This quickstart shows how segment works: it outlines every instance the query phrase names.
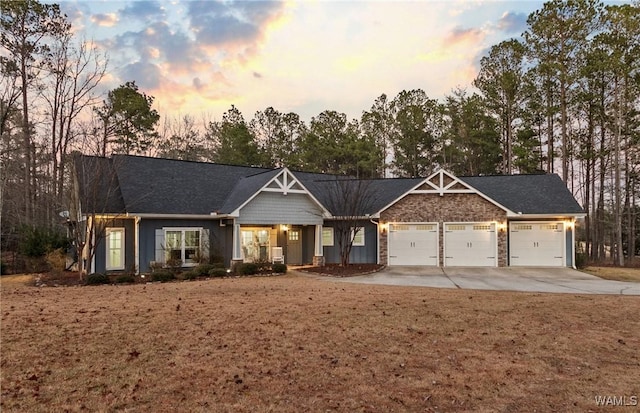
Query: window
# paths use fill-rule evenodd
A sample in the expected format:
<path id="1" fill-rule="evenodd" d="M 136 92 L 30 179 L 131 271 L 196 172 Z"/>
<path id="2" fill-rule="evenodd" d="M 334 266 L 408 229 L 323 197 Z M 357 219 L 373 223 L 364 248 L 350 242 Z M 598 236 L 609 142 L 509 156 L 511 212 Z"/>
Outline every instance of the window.
<path id="1" fill-rule="evenodd" d="M 106 234 L 106 270 L 122 270 L 125 268 L 124 257 L 124 228 L 107 228 L 105 232 Z"/>
<path id="2" fill-rule="evenodd" d="M 334 246 L 334 228 L 330 227 L 323 227 L 322 230 L 322 245 L 325 246 Z"/>
<path id="3" fill-rule="evenodd" d="M 364 227 L 355 227 L 353 228 L 352 229 L 352 237 L 353 241 L 352 246 L 364 246 L 365 244 L 365 231 Z"/>
<path id="4" fill-rule="evenodd" d="M 201 228 L 195 229 L 169 229 L 165 231 L 165 254 L 166 260 L 181 260 L 183 264 L 196 264 L 200 250 L 200 240 Z"/>

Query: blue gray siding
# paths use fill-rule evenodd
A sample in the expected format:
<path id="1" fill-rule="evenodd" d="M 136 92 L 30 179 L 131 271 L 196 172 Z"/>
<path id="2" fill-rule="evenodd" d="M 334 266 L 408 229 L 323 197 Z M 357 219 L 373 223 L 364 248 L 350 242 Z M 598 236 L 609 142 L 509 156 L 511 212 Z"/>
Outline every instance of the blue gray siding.
<path id="1" fill-rule="evenodd" d="M 378 241 L 377 226 L 369 221 L 359 221 L 358 226 L 363 226 L 365 229 L 365 246 L 353 246 L 350 255 L 350 263 L 369 263 L 374 264 L 378 262 Z M 340 263 L 340 252 L 336 238 L 335 245 L 331 247 L 323 246 L 325 261 L 327 263 Z M 334 227 L 335 222 L 331 221 L 326 221 L 323 227 Z"/>
<path id="2" fill-rule="evenodd" d="M 567 228 L 566 233 L 566 241 L 565 239 L 566 245 L 566 266 L 571 268 L 574 264 L 573 259 L 573 251 L 574 247 L 573 240 L 573 229 L 571 228 Z"/>
<path id="3" fill-rule="evenodd" d="M 230 266 L 232 244 L 231 240 L 233 228 L 233 225 L 220 226 L 220 220 L 191 220 L 169 219 L 141 219 L 139 225 L 139 235 L 140 239 L 139 243 L 140 253 L 140 272 L 148 272 L 150 261 L 156 261 L 156 230 L 168 227 L 193 228 L 202 228 L 208 230 L 209 238 L 209 255 L 220 256 L 224 258 L 225 265 Z"/>
<path id="4" fill-rule="evenodd" d="M 108 224 L 106 224 L 106 228 L 124 228 L 125 232 L 124 236 L 125 248 L 125 271 L 132 270 L 135 265 L 135 255 L 134 242 L 135 236 L 134 223 L 134 219 L 116 219 L 114 220 L 109 220 Z M 105 231 L 101 231 L 96 237 L 95 256 L 95 268 L 91 269 L 93 273 L 106 273 L 106 256 Z"/>
<path id="5" fill-rule="evenodd" d="M 290 193 L 286 195 L 274 192 L 262 192 L 241 209 L 238 223 L 243 224 L 268 225 L 277 224 L 311 225 L 322 224 L 323 219 L 321 210 L 318 206 L 308 195 L 304 194 Z"/>

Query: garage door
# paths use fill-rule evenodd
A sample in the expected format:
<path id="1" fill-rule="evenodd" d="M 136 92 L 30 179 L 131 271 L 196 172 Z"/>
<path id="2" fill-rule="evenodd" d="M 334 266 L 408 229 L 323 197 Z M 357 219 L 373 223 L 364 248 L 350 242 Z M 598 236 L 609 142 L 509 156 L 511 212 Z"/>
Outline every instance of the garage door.
<path id="1" fill-rule="evenodd" d="M 515 266 L 564 266 L 564 224 L 561 222 L 521 222 L 510 224 L 509 237 L 509 247 L 510 265 Z"/>
<path id="2" fill-rule="evenodd" d="M 445 266 L 497 266 L 496 254 L 497 244 L 495 223 L 447 223 L 445 226 Z"/>
<path id="3" fill-rule="evenodd" d="M 438 266 L 438 223 L 421 223 L 419 224 L 390 224 L 388 237 L 389 265 L 413 265 Z"/>

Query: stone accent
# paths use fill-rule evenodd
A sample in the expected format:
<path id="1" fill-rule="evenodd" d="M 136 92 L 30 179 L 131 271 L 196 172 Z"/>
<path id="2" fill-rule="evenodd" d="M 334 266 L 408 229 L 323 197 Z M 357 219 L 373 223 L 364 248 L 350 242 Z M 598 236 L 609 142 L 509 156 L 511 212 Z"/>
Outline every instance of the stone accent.
<path id="1" fill-rule="evenodd" d="M 314 256 L 313 259 L 313 265 L 315 266 L 319 266 L 321 267 L 325 265 L 325 260 L 324 256 Z"/>
<path id="2" fill-rule="evenodd" d="M 437 194 L 409 194 L 381 213 L 380 221 L 384 223 L 405 222 L 439 222 L 439 247 L 440 265 L 444 266 L 444 222 L 494 222 L 506 224 L 507 218 L 504 210 L 476 194 L 445 194 L 441 196 Z M 506 231 L 501 231 L 496 227 L 498 244 L 498 266 L 502 267 L 507 265 L 507 238 Z M 380 235 L 380 263 L 387 266 L 388 237 L 386 233 Z"/>

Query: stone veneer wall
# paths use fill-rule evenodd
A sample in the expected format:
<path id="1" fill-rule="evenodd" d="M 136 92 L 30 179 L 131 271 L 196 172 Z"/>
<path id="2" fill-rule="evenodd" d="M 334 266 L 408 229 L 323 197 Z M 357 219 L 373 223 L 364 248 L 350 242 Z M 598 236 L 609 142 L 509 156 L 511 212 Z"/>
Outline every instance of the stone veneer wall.
<path id="1" fill-rule="evenodd" d="M 380 222 L 439 222 L 439 265 L 444 266 L 444 256 L 443 252 L 444 246 L 444 222 L 479 222 L 496 221 L 505 225 L 507 220 L 505 211 L 476 194 L 445 194 L 441 196 L 437 194 L 411 194 L 406 196 L 386 210 L 381 213 Z M 498 266 L 502 267 L 507 265 L 507 236 L 506 231 L 499 231 L 497 227 L 498 233 Z M 380 235 L 380 263 L 386 265 L 388 254 L 387 233 Z"/>

